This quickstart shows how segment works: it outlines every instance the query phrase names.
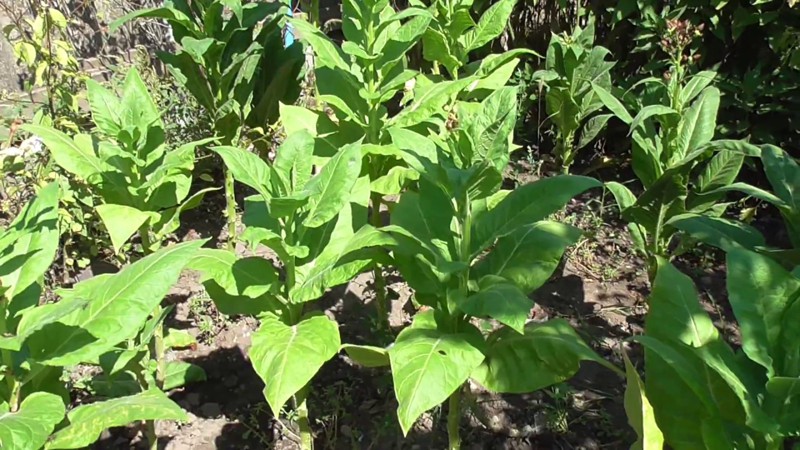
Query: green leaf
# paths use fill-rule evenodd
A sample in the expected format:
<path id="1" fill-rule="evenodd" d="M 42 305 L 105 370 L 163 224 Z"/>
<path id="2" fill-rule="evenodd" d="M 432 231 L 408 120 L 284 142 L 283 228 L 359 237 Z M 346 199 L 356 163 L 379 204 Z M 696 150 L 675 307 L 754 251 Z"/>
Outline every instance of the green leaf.
<path id="1" fill-rule="evenodd" d="M 762 148 L 762 160 L 764 164 L 764 170 L 776 195 L 780 198 L 795 211 L 800 211 L 800 167 L 788 153 L 772 145 L 764 145 Z"/>
<path id="2" fill-rule="evenodd" d="M 92 113 L 92 119 L 96 126 L 107 135 L 112 138 L 116 138 L 121 129 L 122 120 L 120 115 L 119 100 L 114 94 L 92 79 L 88 79 L 86 83 L 87 85 L 87 97 Z"/>
<path id="3" fill-rule="evenodd" d="M 362 366 L 368 368 L 385 367 L 390 365 L 390 360 L 388 350 L 384 348 L 365 345 L 344 344 L 342 348 L 353 361 Z"/>
<path id="4" fill-rule="evenodd" d="M 476 255 L 493 244 L 496 239 L 512 233 L 522 226 L 531 224 L 543 219 L 562 208 L 571 198 L 591 188 L 601 186 L 599 182 L 592 178 L 577 176 L 563 175 L 539 180 L 517 188 L 502 200 L 497 206 L 481 216 L 472 228 L 473 244 L 471 250 L 472 254 Z"/>
<path id="5" fill-rule="evenodd" d="M 688 213 L 675 216 L 665 223 L 686 233 L 699 241 L 727 251 L 737 247 L 743 247 L 751 250 L 766 245 L 764 238 L 756 229 L 742 222 L 717 217 Z"/>
<path id="6" fill-rule="evenodd" d="M 734 182 L 740 170 L 744 160 L 744 155 L 737 152 L 723 150 L 716 153 L 708 163 L 704 166 L 703 170 L 698 176 L 696 184 L 699 192 L 703 193 L 716 190 L 722 187 L 727 186 Z"/>
<path id="7" fill-rule="evenodd" d="M 205 371 L 200 366 L 182 361 L 170 361 L 167 365 L 163 389 L 167 391 L 188 385 L 192 383 L 204 381 L 207 379 Z"/>
<path id="8" fill-rule="evenodd" d="M 314 139 L 306 130 L 302 130 L 289 135 L 279 148 L 274 162 L 273 167 L 278 176 L 285 180 L 290 189 L 289 193 L 297 191 L 304 187 L 311 177 L 313 170 L 313 163 Z"/>
<path id="9" fill-rule="evenodd" d="M 521 334 L 524 332 L 524 327 L 534 303 L 515 285 L 508 283 L 493 284 L 458 302 L 457 307 L 462 311 L 470 316 L 483 318 L 487 317 L 495 319 Z"/>
<path id="10" fill-rule="evenodd" d="M 74 140 L 65 134 L 52 128 L 36 125 L 24 125 L 20 128 L 39 137 L 47 147 L 57 165 L 74 175 L 90 182 L 94 181 L 94 176 L 104 171 L 103 166 L 92 145 L 91 135 L 76 135 Z"/>
<path id="11" fill-rule="evenodd" d="M 46 365 L 69 366 L 93 360 L 119 343 L 135 336 L 153 310 L 161 301 L 178 278 L 183 268 L 205 241 L 199 240 L 167 247 L 126 267 L 116 274 L 97 276 L 78 284 L 71 290 L 62 292 L 62 302 L 82 301 L 86 298 L 92 299 L 87 306 L 32 334 L 28 340 L 32 358 Z"/>
<path id="12" fill-rule="evenodd" d="M 4 295 L 11 300 L 39 280 L 51 265 L 59 244 L 58 213 L 59 188 L 57 183 L 51 183 L 39 191 L 35 199 L 26 205 L 0 237 L 0 268 L 0 282 L 5 290 Z"/>
<path id="13" fill-rule="evenodd" d="M 122 248 L 134 233 L 152 217 L 151 214 L 129 206 L 112 204 L 103 204 L 96 206 L 95 210 L 108 231 L 115 252 L 119 254 Z"/>
<path id="14" fill-rule="evenodd" d="M 417 419 L 426 411 L 442 403 L 466 382 L 471 372 L 480 365 L 484 358 L 484 354 L 470 343 L 472 336 L 464 334 L 451 334 L 417 324 L 403 330 L 398 336 L 394 344 L 389 350 L 389 354 L 395 394 L 399 404 L 397 413 L 403 434 L 407 435 Z"/>
<path id="15" fill-rule="evenodd" d="M 506 26 L 517 0 L 501 0 L 489 7 L 479 20 L 475 28 L 466 33 L 464 37 L 465 45 L 467 52 L 478 49 L 497 37 L 502 33 Z"/>
<path id="16" fill-rule="evenodd" d="M 254 189 L 266 199 L 270 198 L 269 190 L 270 182 L 270 169 L 266 162 L 261 159 L 258 155 L 235 147 L 215 147 L 210 149 L 221 156 L 228 170 L 230 170 L 236 180 Z"/>
<path id="17" fill-rule="evenodd" d="M 473 78 L 464 78 L 453 81 L 444 81 L 436 83 L 433 87 L 425 91 L 422 95 L 415 97 L 414 101 L 388 122 L 387 127 L 398 127 L 407 128 L 420 123 L 443 111 L 443 107 L 451 100 L 452 96 L 467 88 L 471 83 L 475 81 Z"/>
<path id="18" fill-rule="evenodd" d="M 591 82 L 591 86 L 594 92 L 598 97 L 606 108 L 608 108 L 617 117 L 624 122 L 629 125 L 633 122 L 633 118 L 622 103 L 609 91 L 595 82 Z"/>
<path id="19" fill-rule="evenodd" d="M 60 396 L 43 392 L 35 392 L 23 400 L 18 411 L 14 412 L 4 412 L 0 414 L 0 448 L 7 450 L 38 450 L 44 445 L 55 426 L 61 422 L 65 413 L 65 407 Z"/>
<path id="20" fill-rule="evenodd" d="M 645 393 L 645 386 L 624 350 L 623 352 L 627 382 L 624 398 L 625 411 L 628 417 L 628 422 L 637 434 L 637 441 L 631 446 L 631 450 L 664 450 L 664 437 L 656 422 L 654 411 Z"/>
<path id="21" fill-rule="evenodd" d="M 581 149 L 593 141 L 596 137 L 605 127 L 608 121 L 613 116 L 610 114 L 600 114 L 592 117 L 586 122 L 581 131 L 580 138 L 575 147 L 576 150 Z"/>
<path id="22" fill-rule="evenodd" d="M 702 71 L 694 75 L 693 75 L 681 92 L 681 103 L 685 105 L 690 103 L 693 100 L 707 87 L 713 82 L 717 74 L 713 71 Z"/>
<path id="23" fill-rule="evenodd" d="M 362 160 L 360 145 L 354 144 L 341 149 L 322 169 L 320 173 L 311 179 L 305 187 L 310 193 L 308 204 L 308 215 L 302 225 L 311 228 L 317 228 L 333 219 L 345 205 L 349 203 L 351 192 L 361 171 Z"/>
<path id="24" fill-rule="evenodd" d="M 489 347 L 486 353 L 486 361 L 471 374 L 475 381 L 493 392 L 502 393 L 529 393 L 562 382 L 570 378 L 579 370 L 581 360 L 595 361 L 621 375 L 619 370 L 596 354 L 577 334 L 567 321 L 561 319 L 555 319 L 544 323 L 530 324 L 525 327 L 523 335 L 506 328 L 495 331 L 489 338 Z"/>
<path id="25" fill-rule="evenodd" d="M 298 19 L 293 19 L 289 22 L 302 39 L 308 42 L 313 49 L 315 54 L 315 65 L 318 67 L 322 66 L 344 71 L 349 72 L 350 66 L 344 53 L 338 46 L 319 30 L 307 21 Z"/>
<path id="26" fill-rule="evenodd" d="M 307 385 L 320 369 L 323 364 L 338 353 L 340 346 L 338 324 L 323 315 L 308 317 L 293 325 L 288 325 L 273 317 L 265 317 L 259 329 L 253 334 L 251 347 L 248 354 L 256 371 L 265 383 L 264 395 L 274 414 L 278 416 L 287 400 Z"/>
<path id="27" fill-rule="evenodd" d="M 186 330 L 176 329 L 169 329 L 164 338 L 163 344 L 165 348 L 185 348 L 197 343 L 195 337 Z"/>
<path id="28" fill-rule="evenodd" d="M 497 275 L 509 280 L 525 293 L 531 292 L 545 283 L 557 267 L 566 248 L 576 243 L 581 235 L 581 231 L 569 225 L 547 221 L 541 221 L 518 229 L 510 235 L 500 238 L 497 243 L 491 250 L 474 268 L 475 277 L 480 278 L 487 275 Z"/>
<path id="29" fill-rule="evenodd" d="M 635 130 L 644 123 L 644 121 L 651 117 L 668 116 L 676 116 L 679 114 L 675 110 L 669 107 L 661 105 L 648 105 L 641 109 L 639 113 L 634 117 L 630 127 L 631 131 Z"/>
<path id="30" fill-rule="evenodd" d="M 697 292 L 691 279 L 679 271 L 665 259 L 658 258 L 657 274 L 653 284 L 652 292 L 648 301 L 650 309 L 646 321 L 646 329 L 649 336 L 664 342 L 679 342 L 694 347 L 700 347 L 719 339 L 719 335 L 711 320 L 700 304 Z"/>
<path id="31" fill-rule="evenodd" d="M 783 373 L 785 346 L 791 341 L 782 339 L 781 332 L 785 330 L 779 325 L 791 299 L 800 291 L 800 281 L 772 259 L 744 249 L 733 249 L 727 253 L 727 265 L 728 269 L 727 284 L 730 304 L 738 321 L 741 333 L 742 349 L 749 358 L 767 369 L 769 377 Z M 800 335 L 794 335 L 795 342 Z"/>
<path id="32" fill-rule="evenodd" d="M 711 141 L 715 133 L 717 113 L 719 108 L 720 98 L 720 91 L 716 88 L 712 87 L 704 90 L 697 99 L 684 113 L 680 123 L 677 141 L 677 151 L 681 158 L 693 150 Z"/>
<path id="33" fill-rule="evenodd" d="M 188 417 L 184 411 L 161 391 L 154 389 L 134 395 L 80 406 L 72 410 L 68 414 L 69 425 L 55 433 L 46 448 L 47 450 L 68 449 L 79 449 L 89 446 L 98 439 L 103 431 L 109 428 L 121 426 L 144 420 L 174 420 L 187 421 Z"/>

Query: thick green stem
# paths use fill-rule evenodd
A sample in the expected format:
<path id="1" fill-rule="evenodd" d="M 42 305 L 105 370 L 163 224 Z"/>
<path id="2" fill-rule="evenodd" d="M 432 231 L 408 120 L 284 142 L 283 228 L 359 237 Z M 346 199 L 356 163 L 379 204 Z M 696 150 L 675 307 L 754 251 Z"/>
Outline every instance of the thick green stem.
<path id="1" fill-rule="evenodd" d="M 461 414 L 461 392 L 463 387 L 461 385 L 449 398 L 449 409 L 447 419 L 448 441 L 448 450 L 460 450 L 461 446 L 461 441 L 459 429 Z"/>
<path id="2" fill-rule="evenodd" d="M 158 323 L 155 328 L 153 337 L 149 346 L 150 358 L 156 360 L 157 367 L 155 388 L 163 389 L 166 373 L 166 363 L 163 340 L 164 332 L 163 327 L 163 323 Z M 153 246 L 150 236 L 150 230 L 149 226 L 145 224 L 139 230 L 142 246 L 142 250 L 145 256 L 151 254 L 153 250 Z M 156 431 L 156 421 L 151 420 L 146 422 L 146 428 L 145 432 L 148 442 L 150 450 L 157 450 L 158 446 L 158 441 Z M 139 381 L 143 388 L 151 388 L 154 386 L 147 386 L 149 377 L 142 376 Z M 160 317 L 162 312 L 162 308 L 159 304 L 152 313 L 153 317 Z M 145 368 L 145 371 L 150 369 Z"/>
<path id="3" fill-rule="evenodd" d="M 374 272 L 375 300 L 377 319 L 380 328 L 389 329 L 388 314 L 388 310 L 385 279 L 383 275 L 382 267 L 377 263 Z M 372 226 L 378 228 L 382 226 L 382 219 L 380 209 L 382 202 L 380 193 L 371 193 L 371 204 L 372 208 L 370 220 Z"/>
<path id="4" fill-rule="evenodd" d="M 143 254 L 146 256 L 152 253 L 152 242 L 150 238 L 150 227 L 146 224 L 140 227 L 139 231 Z"/>
<path id="5" fill-rule="evenodd" d="M 224 167 L 225 181 L 226 213 L 228 231 L 227 244 L 229 250 L 235 250 L 235 246 L 237 237 L 236 202 L 234 186 L 234 179 L 231 171 Z"/>
<path id="6" fill-rule="evenodd" d="M 309 390 L 310 390 L 308 384 L 296 395 L 295 400 L 299 399 L 300 403 L 296 406 L 297 422 L 299 431 L 301 450 L 313 450 L 314 446 L 313 435 L 310 424 L 309 415 L 307 404 L 307 398 Z"/>

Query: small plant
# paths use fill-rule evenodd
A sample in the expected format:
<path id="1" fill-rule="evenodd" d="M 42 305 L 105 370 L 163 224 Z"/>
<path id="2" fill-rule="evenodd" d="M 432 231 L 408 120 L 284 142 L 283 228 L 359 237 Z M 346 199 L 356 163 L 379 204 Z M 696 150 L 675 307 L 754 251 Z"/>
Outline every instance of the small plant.
<path id="1" fill-rule="evenodd" d="M 591 178 L 565 176 L 545 179 L 508 191 L 501 190 L 502 172 L 510 160 L 510 135 L 515 123 L 516 89 L 507 87 L 492 94 L 481 103 L 458 102 L 451 135 L 441 139 L 430 139 L 408 130 L 402 132 L 406 159 L 421 173 L 417 190 L 403 193 L 391 216 L 392 225 L 382 229 L 397 241 L 392 247 L 394 264 L 413 289 L 415 301 L 428 309 L 415 315 L 412 325 L 402 331 L 389 349 L 350 345 L 344 348 L 353 359 L 367 366 L 390 365 L 399 407 L 397 414 L 403 433 L 407 434 L 422 413 L 448 401 L 448 431 L 451 450 L 460 449 L 461 394 L 470 377 L 490 391 L 501 393 L 530 392 L 563 381 L 575 373 L 581 360 L 594 360 L 613 368 L 595 354 L 563 319 L 543 323 L 527 323 L 533 303 L 526 295 L 543 284 L 556 268 L 566 247 L 577 241 L 581 231 L 568 225 L 543 220 L 579 193 L 600 184 Z M 495 330 L 485 334 L 475 323 L 482 321 Z"/>
<path id="2" fill-rule="evenodd" d="M 167 66 L 172 74 L 212 116 L 214 133 L 222 145 L 231 146 L 239 145 L 246 126 L 265 134 L 271 123 L 277 120 L 279 102 L 293 102 L 301 92 L 298 77 L 304 59 L 302 50 L 298 44 L 284 49 L 282 35 L 286 6 L 281 2 L 248 2 L 240 0 L 199 0 L 192 2 L 166 0 L 163 7 L 135 11 L 115 21 L 110 27 L 112 31 L 131 20 L 141 18 L 159 18 L 167 20 L 180 47 L 176 53 L 159 52 L 158 56 Z M 228 223 L 228 243 L 231 249 L 236 241 L 237 226 L 236 205 L 233 177 L 223 168 L 225 175 L 226 212 Z"/>
<path id="3" fill-rule="evenodd" d="M 727 284 L 729 301 L 740 327 L 742 348 L 735 352 L 719 333 L 701 304 L 691 279 L 660 257 L 644 334 L 632 339 L 645 347 L 645 397 L 652 404 L 657 430 L 650 421 L 648 428 L 651 436 L 662 434 L 666 443 L 677 450 L 693 448 L 729 448 L 782 449 L 786 440 L 800 432 L 796 388 L 800 383 L 800 369 L 794 325 L 800 317 L 800 279 L 766 256 L 740 248 L 727 252 Z"/>
<path id="4" fill-rule="evenodd" d="M 680 230 L 674 225 L 688 213 L 712 217 L 720 217 L 729 204 L 722 202 L 725 194 L 720 188 L 730 185 L 736 178 L 746 156 L 758 156 L 758 148 L 743 141 L 731 140 L 714 140 L 720 97 L 720 91 L 711 85 L 716 75 L 709 71 L 700 72 L 690 77 L 686 75 L 686 65 L 692 60 L 685 58 L 684 50 L 690 40 L 691 28 L 680 28 L 680 35 L 665 38 L 665 44 L 671 55 L 672 69 L 668 71 L 663 80 L 649 79 L 642 107 L 631 122 L 632 150 L 632 167 L 645 191 L 637 198 L 627 186 L 617 182 L 609 182 L 605 185 L 615 197 L 623 217 L 628 223 L 635 248 L 646 257 L 650 279 L 655 276 L 656 261 L 658 257 L 674 257 L 692 246 L 687 238 L 677 245 L 675 240 Z"/>
<path id="5" fill-rule="evenodd" d="M 41 190 L 38 195 L 0 236 L 0 277 L 3 287 L 0 302 L 3 391 L 0 397 L 0 446 L 10 450 L 83 448 L 97 440 L 103 430 L 142 420 L 170 419 L 187 420 L 186 414 L 157 387 L 150 383 L 124 395 L 117 395 L 120 390 L 112 390 L 111 398 L 79 406 L 66 412 L 64 401 L 70 397 L 61 379 L 65 368 L 83 364 L 100 364 L 106 377 L 137 362 L 137 357 L 148 344 L 118 346 L 138 335 L 146 337 L 153 321 L 147 317 L 177 279 L 183 267 L 203 242 L 199 241 L 166 248 L 112 275 L 102 275 L 77 284 L 71 290 L 59 290 L 60 302 L 48 304 L 39 304 L 42 288 L 39 281 L 49 267 L 58 246 L 57 211 L 59 185 L 52 183 Z M 153 379 L 146 364 L 137 374 L 145 379 Z"/>
<path id="6" fill-rule="evenodd" d="M 267 258 L 255 257 L 239 258 L 228 250 L 204 249 L 191 266 L 204 274 L 203 281 L 207 291 L 223 314 L 245 314 L 258 317 L 262 325 L 254 334 L 249 356 L 255 370 L 265 383 L 264 395 L 277 418 L 290 398 L 294 401 L 303 449 L 313 448 L 306 400 L 310 392 L 309 383 L 325 362 L 339 352 L 339 330 L 335 321 L 306 307 L 309 302 L 319 299 L 328 288 L 347 282 L 372 262 L 372 255 L 360 253 L 370 247 L 383 245 L 390 239 L 365 223 L 369 192 L 369 181 L 361 175 L 362 148 L 358 145 L 346 145 L 312 176 L 314 140 L 309 133 L 299 132 L 290 136 L 278 150 L 274 164 L 270 166 L 255 154 L 232 147 L 215 148 L 237 180 L 256 190 L 259 194 L 246 200 L 244 217 L 245 231 L 242 236 L 253 248 L 264 244 L 275 252 L 282 266 L 279 270 Z"/>
<path id="7" fill-rule="evenodd" d="M 626 123 L 630 123 L 632 118 L 613 93 L 610 72 L 615 63 L 605 59 L 611 53 L 606 48 L 594 45 L 594 22 L 590 21 L 586 28 L 576 27 L 572 34 L 553 35 L 549 44 L 546 59 L 546 69 L 533 73 L 533 81 L 543 83 L 546 88 L 546 103 L 548 117 L 555 126 L 555 155 L 562 168 L 562 173 L 568 173 L 578 151 L 590 144 L 606 126 L 608 121 L 614 114 L 601 112 L 604 106 L 613 112 Z"/>

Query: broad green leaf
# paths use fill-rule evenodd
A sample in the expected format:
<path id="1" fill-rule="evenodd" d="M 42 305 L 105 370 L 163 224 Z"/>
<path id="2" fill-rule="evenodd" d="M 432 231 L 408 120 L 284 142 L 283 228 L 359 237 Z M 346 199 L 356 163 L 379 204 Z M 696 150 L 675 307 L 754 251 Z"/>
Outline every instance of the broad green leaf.
<path id="1" fill-rule="evenodd" d="M 772 145 L 766 145 L 762 147 L 762 160 L 764 164 L 764 170 L 776 195 L 795 210 L 800 212 L 800 167 L 794 159 L 786 152 Z"/>
<path id="2" fill-rule="evenodd" d="M 342 348 L 353 361 L 362 366 L 370 368 L 385 367 L 390 365 L 390 360 L 388 350 L 384 348 L 365 345 L 344 344 Z"/>
<path id="3" fill-rule="evenodd" d="M 696 185 L 699 192 L 703 193 L 716 190 L 722 187 L 727 186 L 734 182 L 739 172 L 744 161 L 744 155 L 740 153 L 731 151 L 724 150 L 716 153 L 706 165 L 698 176 Z"/>
<path id="4" fill-rule="evenodd" d="M 578 335 L 568 322 L 562 319 L 555 319 L 544 323 L 529 324 L 525 328 L 523 335 L 506 328 L 495 331 L 489 338 L 489 346 L 484 363 L 471 374 L 473 379 L 494 393 L 529 393 L 562 382 L 570 378 L 578 371 L 581 361 L 595 361 L 621 375 L 619 370 L 596 354 Z"/>
<path id="5" fill-rule="evenodd" d="M 17 327 L 17 334 L 18 344 L 15 348 L 1 347 L 19 351 L 19 344 L 23 343 L 30 335 L 46 326 L 56 322 L 74 312 L 87 306 L 89 299 L 87 298 L 75 301 L 51 303 L 32 308 L 24 312 L 22 318 Z"/>
<path id="6" fill-rule="evenodd" d="M 94 150 L 91 136 L 85 135 L 77 135 L 74 139 L 61 132 L 51 128 L 38 125 L 22 125 L 22 129 L 40 138 L 47 147 L 57 165 L 70 173 L 87 181 L 94 181 L 94 176 L 104 171 L 103 165 Z"/>
<path id="7" fill-rule="evenodd" d="M 141 18 L 159 18 L 179 24 L 188 30 L 192 30 L 196 28 L 192 20 L 180 10 L 170 7 L 160 7 L 158 8 L 140 9 L 127 14 L 120 18 L 113 21 L 109 26 L 109 33 L 114 33 L 124 24 L 134 19 Z"/>
<path id="8" fill-rule="evenodd" d="M 653 408 L 646 396 L 645 386 L 627 355 L 623 349 L 623 356 L 625 367 L 627 382 L 624 398 L 624 404 L 629 424 L 637 432 L 637 441 L 631 446 L 631 450 L 664 450 L 664 437 L 656 422 Z"/>
<path id="9" fill-rule="evenodd" d="M 0 237 L 0 245 L 2 252 L 0 256 L 0 281 L 5 290 L 4 295 L 11 300 L 40 279 L 51 265 L 59 244 L 58 213 L 59 188 L 57 183 L 51 183 L 39 191 L 36 197 L 26 205 Z"/>
<path id="10" fill-rule="evenodd" d="M 110 137 L 115 138 L 121 129 L 122 120 L 120 115 L 119 102 L 119 98 L 100 84 L 92 79 L 86 80 L 87 90 L 87 97 L 92 113 L 92 120 L 98 128 Z"/>
<path id="11" fill-rule="evenodd" d="M 414 99 L 412 103 L 391 119 L 386 127 L 400 127 L 407 128 L 420 123 L 443 111 L 443 107 L 451 100 L 452 96 L 458 93 L 475 81 L 473 78 L 465 78 L 453 81 L 442 81 L 437 83 L 432 87 Z"/>
<path id="12" fill-rule="evenodd" d="M 189 347 L 197 343 L 195 337 L 186 330 L 178 329 L 169 329 L 164 337 L 163 344 L 165 348 L 184 348 Z"/>
<path id="13" fill-rule="evenodd" d="M 602 102 L 604 106 L 614 113 L 614 115 L 627 124 L 631 124 L 634 120 L 623 104 L 609 91 L 593 81 L 591 85 L 594 92 Z"/>
<path id="14" fill-rule="evenodd" d="M 236 180 L 254 189 L 266 199 L 270 198 L 269 190 L 270 182 L 270 167 L 258 155 L 235 147 L 215 147 L 211 149 L 222 157 L 228 170 L 230 170 Z"/>
<path id="15" fill-rule="evenodd" d="M 771 397 L 775 399 L 776 404 L 780 405 L 780 409 L 781 413 L 778 419 L 782 427 L 782 431 L 784 435 L 792 435 L 797 434 L 800 429 L 800 378 L 794 377 L 775 377 L 767 381 L 766 388 Z"/>
<path id="16" fill-rule="evenodd" d="M 717 114 L 719 108 L 720 98 L 720 93 L 718 89 L 712 87 L 704 90 L 691 106 L 685 111 L 681 119 L 677 141 L 677 151 L 681 158 L 693 150 L 711 141 L 715 133 Z"/>
<path id="17" fill-rule="evenodd" d="M 96 206 L 95 210 L 108 231 L 115 253 L 119 254 L 122 248 L 136 231 L 138 231 L 148 220 L 152 218 L 151 214 L 129 206 L 112 204 L 103 204 Z"/>
<path id="18" fill-rule="evenodd" d="M 574 149 L 581 149 L 593 141 L 597 136 L 605 127 L 608 121 L 613 116 L 610 114 L 602 114 L 591 117 L 582 128 L 579 140 Z"/>
<path id="19" fill-rule="evenodd" d="M 693 75 L 681 92 L 681 102 L 685 105 L 693 100 L 707 87 L 713 82 L 717 74 L 712 71 L 702 71 L 694 75 Z"/>
<path id="20" fill-rule="evenodd" d="M 783 200 L 770 192 L 764 190 L 760 188 L 741 182 L 737 182 L 710 192 L 707 194 L 714 194 L 722 192 L 727 192 L 731 191 L 740 192 L 744 194 L 770 203 L 780 208 L 787 208 L 788 204 Z"/>
<path id="21" fill-rule="evenodd" d="M 471 138 L 472 150 L 475 156 L 480 157 L 477 161 L 489 159 L 498 170 L 502 170 L 507 165 L 510 151 L 510 139 L 517 121 L 517 107 L 516 103 L 517 89 L 506 87 L 497 90 L 489 96 L 481 103 L 479 112 L 473 117 L 465 119 L 465 127 Z"/>
<path id="22" fill-rule="evenodd" d="M 320 369 L 323 364 L 338 353 L 340 346 L 338 324 L 323 315 L 308 317 L 293 325 L 288 325 L 273 317 L 265 317 L 259 329 L 253 334 L 251 347 L 248 354 L 256 371 L 265 383 L 264 395 L 276 417 L 290 398 L 307 385 Z"/>
<path id="23" fill-rule="evenodd" d="M 0 412 L 0 447 L 4 450 L 39 450 L 44 445 L 53 429 L 64 419 L 65 407 L 60 396 L 44 392 L 35 392 L 23 400 L 17 412 Z"/>
<path id="24" fill-rule="evenodd" d="M 188 417 L 184 411 L 161 391 L 154 389 L 134 395 L 80 406 L 72 410 L 68 414 L 69 425 L 55 433 L 46 447 L 47 450 L 68 449 L 78 449 L 87 447 L 96 441 L 104 430 L 144 420 L 174 420 L 187 421 Z"/>
<path id="25" fill-rule="evenodd" d="M 473 269 L 474 276 L 478 278 L 488 275 L 496 275 L 505 278 L 513 283 L 525 293 L 531 292 L 544 284 L 551 275 L 558 265 L 565 250 L 569 246 L 575 244 L 581 235 L 581 231 L 569 225 L 547 221 L 542 221 L 533 224 L 521 227 L 509 235 L 499 239 L 497 243 L 489 252 Z"/>
<path id="26" fill-rule="evenodd" d="M 87 306 L 32 334 L 27 340 L 32 358 L 46 365 L 69 366 L 92 360 L 121 342 L 133 338 L 178 278 L 183 268 L 206 241 L 199 240 L 167 247 L 126 267 L 116 274 L 98 276 L 78 284 L 71 290 L 62 292 L 62 302 L 82 301 L 86 298 L 92 299 Z"/>
<path id="27" fill-rule="evenodd" d="M 472 240 L 471 253 L 476 255 L 493 244 L 496 239 L 512 233 L 522 226 L 528 225 L 543 219 L 562 208 L 573 197 L 591 188 L 602 185 L 596 180 L 588 177 L 563 175 L 542 179 L 517 188 L 508 195 L 494 208 L 482 215 L 472 229 Z"/>
<path id="28" fill-rule="evenodd" d="M 636 115 L 631 123 L 630 128 L 632 132 L 644 123 L 644 121 L 652 117 L 667 116 L 677 116 L 678 112 L 669 107 L 661 105 L 648 105 L 641 109 L 637 115 Z"/>
<path id="29" fill-rule="evenodd" d="M 163 128 L 163 124 L 161 121 L 161 115 L 156 104 L 149 92 L 147 86 L 144 82 L 135 66 L 128 71 L 123 83 L 122 96 L 120 103 L 120 109 L 123 128 L 135 127 L 139 129 L 148 129 L 152 130 L 153 127 Z"/>
<path id="30" fill-rule="evenodd" d="M 657 274 L 653 284 L 652 292 L 648 301 L 650 309 L 646 321 L 646 329 L 649 336 L 664 342 L 679 342 L 694 347 L 700 347 L 720 338 L 718 333 L 707 313 L 703 309 L 693 282 L 690 278 L 679 271 L 665 259 L 658 258 Z"/>
<path id="31" fill-rule="evenodd" d="M 754 228 L 744 223 L 723 218 L 688 213 L 676 216 L 670 219 L 666 223 L 686 233 L 695 239 L 726 251 L 739 246 L 752 250 L 765 245 L 764 237 Z"/>
<path id="32" fill-rule="evenodd" d="M 727 265 L 728 269 L 727 284 L 730 304 L 738 321 L 741 333 L 742 348 L 749 358 L 766 368 L 770 377 L 782 373 L 784 358 L 784 344 L 781 340 L 782 318 L 789 304 L 790 299 L 800 291 L 800 281 L 772 259 L 744 249 L 731 249 L 727 255 Z M 800 336 L 793 336 L 794 341 Z"/>
<path id="33" fill-rule="evenodd" d="M 468 52 L 479 48 L 496 38 L 502 33 L 506 26 L 517 0 L 501 0 L 488 8 L 480 18 L 475 28 L 466 33 L 464 37 L 465 45 Z"/>
<path id="34" fill-rule="evenodd" d="M 412 326 L 400 332 L 389 352 L 394 389 L 399 405 L 397 413 L 403 434 L 407 435 L 417 419 L 426 411 L 442 403 L 454 392 L 462 387 L 473 370 L 479 366 L 484 359 L 484 354 L 470 343 L 472 337 L 463 333 L 459 334 L 445 333 L 434 328 Z"/>
<path id="35" fill-rule="evenodd" d="M 205 371 L 200 366 L 182 361 L 170 361 L 167 365 L 163 389 L 167 391 L 185 386 L 191 383 L 204 381 L 207 379 Z"/>
<path id="36" fill-rule="evenodd" d="M 534 303 L 515 285 L 508 283 L 498 283 L 489 286 L 458 302 L 457 307 L 462 311 L 470 316 L 484 318 L 489 317 L 497 320 L 521 334 L 524 333 L 524 327 Z"/>
<path id="37" fill-rule="evenodd" d="M 308 215 L 302 225 L 311 228 L 317 228 L 334 218 L 345 205 L 349 203 L 351 192 L 361 171 L 362 160 L 360 146 L 355 144 L 340 150 L 322 169 L 320 173 L 311 179 L 305 187 L 310 193 L 308 204 Z"/>
<path id="38" fill-rule="evenodd" d="M 374 51 L 380 53 L 377 63 L 381 70 L 385 71 L 389 67 L 399 60 L 405 57 L 406 53 L 412 48 L 421 37 L 428 27 L 432 18 L 427 12 L 421 12 L 420 14 L 405 23 L 398 29 L 387 36 L 388 39 L 383 47 L 374 49 Z"/>
<path id="39" fill-rule="evenodd" d="M 315 54 L 315 65 L 349 72 L 350 68 L 347 58 L 339 47 L 319 30 L 307 21 L 298 19 L 290 20 L 291 25 L 302 39 L 308 42 L 313 49 Z"/>
<path id="40" fill-rule="evenodd" d="M 303 130 L 289 135 L 279 148 L 274 162 L 273 167 L 278 176 L 286 180 L 290 189 L 288 193 L 291 193 L 304 187 L 312 175 L 313 163 L 314 138 L 307 131 Z"/>

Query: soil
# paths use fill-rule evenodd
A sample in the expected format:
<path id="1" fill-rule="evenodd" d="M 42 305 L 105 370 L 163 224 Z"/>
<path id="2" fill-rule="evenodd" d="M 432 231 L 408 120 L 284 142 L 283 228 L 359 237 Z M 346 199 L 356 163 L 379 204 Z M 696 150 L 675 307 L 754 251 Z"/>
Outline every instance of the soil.
<path id="1" fill-rule="evenodd" d="M 215 311 L 195 273 L 186 272 L 167 299 L 176 305 L 168 326 L 185 329 L 198 338 L 198 346 L 170 353 L 167 358 L 195 363 L 204 369 L 208 379 L 171 392 L 171 397 L 190 413 L 188 423 L 160 422 L 158 429 L 160 450 L 259 449 L 298 449 L 296 430 L 288 416 L 274 417 L 262 396 L 263 384 L 252 368 L 246 354 L 258 323 L 255 319 L 225 317 Z M 635 364 L 641 365 L 642 355 L 625 343 L 626 339 L 643 331 L 649 285 L 642 261 L 632 251 L 626 231 L 610 198 L 602 198 L 599 190 L 575 200 L 556 218 L 586 230 L 583 239 L 569 251 L 551 280 L 530 296 L 536 302 L 529 318 L 540 322 L 556 317 L 565 317 L 600 355 L 621 367 L 620 349 L 624 346 Z M 567 383 L 527 395 L 495 395 L 471 384 L 462 421 L 462 437 L 464 449 L 584 449 L 628 449 L 636 437 L 627 422 L 623 406 L 624 380 L 596 363 L 584 363 L 576 376 Z M 406 438 L 402 436 L 396 417 L 396 406 L 389 370 L 359 368 L 342 353 L 328 362 L 314 380 L 309 405 L 317 449 L 345 450 L 446 449 L 445 406 L 426 413 Z M 372 274 L 363 274 L 347 285 L 331 290 L 317 306 L 339 323 L 343 343 L 389 343 L 414 315 L 410 289 L 396 273 L 387 273 L 391 301 L 390 330 L 376 335 L 372 304 Z M 678 263 L 696 280 L 704 305 L 731 342 L 737 342 L 737 331 L 725 297 L 724 271 L 720 254 L 706 252 L 688 255 Z M 225 236 L 221 197 L 192 212 L 178 236 L 180 240 L 211 238 L 209 246 L 221 246 Z M 146 449 L 139 426 L 108 430 L 92 449 Z M 537 178 L 533 169 L 519 166 L 508 184 L 526 182 Z"/>

